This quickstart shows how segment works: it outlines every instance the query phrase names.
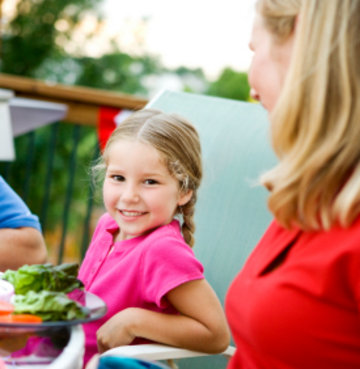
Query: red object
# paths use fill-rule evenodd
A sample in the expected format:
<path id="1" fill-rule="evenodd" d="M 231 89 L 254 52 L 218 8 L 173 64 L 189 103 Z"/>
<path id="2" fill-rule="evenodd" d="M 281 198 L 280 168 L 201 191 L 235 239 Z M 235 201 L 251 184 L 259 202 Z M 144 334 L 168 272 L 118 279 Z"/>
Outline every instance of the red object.
<path id="1" fill-rule="evenodd" d="M 99 107 L 98 124 L 98 129 L 99 145 L 102 152 L 105 147 L 106 143 L 111 134 L 116 127 L 115 117 L 122 111 L 116 108 L 106 107 Z"/>
<path id="2" fill-rule="evenodd" d="M 314 369 L 360 368 L 360 246 L 360 218 L 350 227 L 346 229 L 335 226 L 329 231 L 315 232 L 289 231 L 282 228 L 277 222 L 273 222 L 230 287 L 226 300 L 226 312 L 237 350 L 228 365 L 228 369 L 246 368 L 267 369 Z"/>
<path id="3" fill-rule="evenodd" d="M 119 124 L 130 115 L 131 115 L 133 111 L 125 109 L 120 109 L 108 107 L 99 107 L 98 126 L 98 130 L 99 142 L 101 151 L 103 151 L 105 147 L 107 141 L 111 134 L 117 126 Z"/>

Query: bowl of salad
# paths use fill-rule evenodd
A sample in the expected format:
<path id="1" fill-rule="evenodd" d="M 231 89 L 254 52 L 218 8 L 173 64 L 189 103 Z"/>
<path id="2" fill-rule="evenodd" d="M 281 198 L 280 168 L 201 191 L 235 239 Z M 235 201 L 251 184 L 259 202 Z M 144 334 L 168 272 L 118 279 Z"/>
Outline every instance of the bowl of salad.
<path id="1" fill-rule="evenodd" d="M 0 333 L 19 328 L 25 329 L 27 328 L 42 329 L 67 326 L 84 323 L 101 318 L 107 311 L 106 305 L 99 297 L 84 290 L 82 282 L 77 278 L 78 270 L 78 263 L 65 263 L 59 265 L 45 264 L 25 265 L 17 270 L 7 270 L 0 275 Z"/>

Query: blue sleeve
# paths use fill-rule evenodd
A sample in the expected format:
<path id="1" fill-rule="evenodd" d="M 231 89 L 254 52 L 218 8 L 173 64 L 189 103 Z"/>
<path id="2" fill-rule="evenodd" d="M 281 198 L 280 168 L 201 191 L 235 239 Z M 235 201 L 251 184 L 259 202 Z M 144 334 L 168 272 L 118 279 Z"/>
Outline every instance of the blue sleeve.
<path id="1" fill-rule="evenodd" d="M 0 175 L 0 228 L 10 228 L 31 227 L 41 231 L 41 227 L 37 216 L 32 214 L 26 205 L 23 201 L 12 189 L 4 180 Z"/>

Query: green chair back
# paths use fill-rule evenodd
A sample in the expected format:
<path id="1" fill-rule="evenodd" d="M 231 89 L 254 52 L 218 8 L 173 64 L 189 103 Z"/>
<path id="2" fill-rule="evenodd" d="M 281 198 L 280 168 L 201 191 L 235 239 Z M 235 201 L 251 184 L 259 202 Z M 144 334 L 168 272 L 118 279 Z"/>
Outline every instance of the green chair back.
<path id="1" fill-rule="evenodd" d="M 271 220 L 271 215 L 266 206 L 267 191 L 258 181 L 260 174 L 275 165 L 276 159 L 270 144 L 267 114 L 260 104 L 250 103 L 187 93 L 165 91 L 148 103 L 149 107 L 157 108 L 169 113 L 177 113 L 189 119 L 196 127 L 199 133 L 202 146 L 204 171 L 204 178 L 200 189 L 195 215 L 196 230 L 194 252 L 205 267 L 205 276 L 223 303 L 230 283 L 242 267 L 249 254 L 261 237 Z M 202 358 L 196 360 L 207 360 L 208 364 L 200 363 L 188 367 L 201 368 L 219 367 L 212 358 L 209 365 L 209 359 Z M 184 364 L 182 359 L 180 363 L 182 369 Z"/>

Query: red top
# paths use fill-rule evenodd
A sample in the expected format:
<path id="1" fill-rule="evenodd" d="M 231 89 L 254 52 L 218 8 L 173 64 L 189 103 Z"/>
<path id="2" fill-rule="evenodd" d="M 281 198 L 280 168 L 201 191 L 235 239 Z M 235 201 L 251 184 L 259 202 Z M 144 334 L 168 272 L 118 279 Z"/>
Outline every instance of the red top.
<path id="1" fill-rule="evenodd" d="M 349 229 L 336 227 L 326 232 L 303 232 L 299 230 L 286 231 L 275 220 L 271 225 L 230 287 L 226 300 L 226 312 L 237 350 L 234 356 L 229 362 L 228 369 L 314 369 L 360 369 L 360 217 Z"/>

